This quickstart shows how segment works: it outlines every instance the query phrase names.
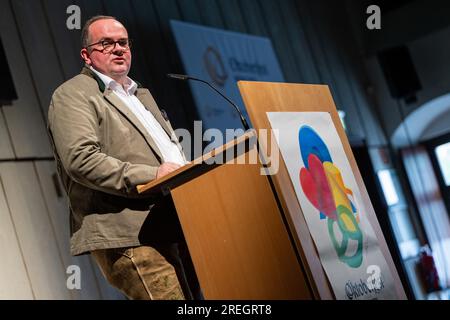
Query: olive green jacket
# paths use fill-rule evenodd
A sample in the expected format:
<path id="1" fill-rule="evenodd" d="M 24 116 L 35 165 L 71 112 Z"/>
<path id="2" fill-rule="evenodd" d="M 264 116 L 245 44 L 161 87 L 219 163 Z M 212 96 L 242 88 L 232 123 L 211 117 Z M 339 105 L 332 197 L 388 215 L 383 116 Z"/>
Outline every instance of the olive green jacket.
<path id="1" fill-rule="evenodd" d="M 154 179 L 162 156 L 152 138 L 140 122 L 123 102 L 88 68 L 84 67 L 80 74 L 69 80 L 56 89 L 52 97 L 48 114 L 48 130 L 51 140 L 59 174 L 69 198 L 71 235 L 71 254 L 76 255 L 99 249 L 135 246 L 141 244 L 142 226 L 148 215 L 154 200 L 138 194 L 136 190 L 137 185 L 146 183 Z M 151 94 L 146 88 L 137 87 L 136 96 L 155 117 L 173 141 L 177 141 L 167 117 L 163 116 Z"/>

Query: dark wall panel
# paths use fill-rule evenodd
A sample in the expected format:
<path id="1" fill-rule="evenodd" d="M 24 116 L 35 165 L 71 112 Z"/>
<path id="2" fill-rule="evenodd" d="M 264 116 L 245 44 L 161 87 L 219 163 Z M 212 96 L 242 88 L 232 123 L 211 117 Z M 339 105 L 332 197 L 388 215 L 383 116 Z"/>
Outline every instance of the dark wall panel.
<path id="1" fill-rule="evenodd" d="M 164 100 L 165 108 L 176 128 L 183 127 L 189 130 L 192 126 L 192 122 L 195 117 L 195 113 L 192 100 L 188 94 L 188 88 L 186 84 L 181 82 L 169 79 L 166 76 L 167 73 L 179 73 L 183 70 L 182 66 L 171 30 L 170 25 L 170 20 L 180 20 L 181 16 L 176 0 L 157 0 L 153 2 L 154 9 L 158 17 L 159 29 L 162 35 L 162 39 L 166 52 L 167 64 L 165 69 L 161 70 L 160 74 L 163 87 L 162 95 Z M 157 55 L 157 60 L 161 57 Z"/>
<path id="2" fill-rule="evenodd" d="M 259 0 L 260 2 L 261 12 L 263 16 L 262 18 L 265 22 L 266 26 L 266 30 L 268 30 L 268 36 L 272 39 L 277 39 L 273 43 L 275 51 L 278 57 L 284 75 L 287 82 L 298 82 L 301 77 L 301 74 L 296 60 L 294 56 L 288 35 L 286 31 L 287 27 L 281 13 L 279 5 L 276 1 L 266 0 Z"/>
<path id="3" fill-rule="evenodd" d="M 200 9 L 200 13 L 202 20 L 203 24 L 208 26 L 220 28 L 224 28 L 225 26 L 224 20 L 221 12 L 220 8 L 215 0 L 196 0 L 197 4 Z"/>
<path id="4" fill-rule="evenodd" d="M 266 28 L 263 16 L 261 15 L 259 2 L 255 0 L 256 1 L 239 1 L 239 3 L 246 27 L 247 33 L 262 36 L 268 36 L 268 32 Z"/>
<path id="5" fill-rule="evenodd" d="M 181 19 L 184 21 L 198 24 L 202 24 L 203 23 L 199 8 L 197 2 L 192 0 L 177 0 L 178 7 L 180 12 Z"/>
<path id="6" fill-rule="evenodd" d="M 77 30 L 67 30 L 66 23 L 68 16 L 67 14 L 61 14 L 66 12 L 68 6 L 77 3 L 73 0 L 41 1 L 41 2 L 50 30 L 49 34 L 52 38 L 54 43 L 54 47 L 58 56 L 58 61 L 52 61 L 53 65 L 59 63 L 61 66 L 61 71 L 65 80 L 70 78 L 79 73 L 82 65 L 82 63 L 79 52 L 80 50 L 80 32 Z"/>
<path id="7" fill-rule="evenodd" d="M 216 0 L 221 10 L 224 20 L 224 25 L 226 29 L 233 31 L 247 33 L 248 31 L 244 19 L 244 14 L 241 10 L 239 4 L 240 0 Z"/>
<path id="8" fill-rule="evenodd" d="M 286 27 L 285 31 L 294 57 L 296 60 L 299 70 L 296 80 L 297 82 L 312 83 L 320 83 L 320 79 L 313 55 L 312 54 L 310 44 L 303 26 L 303 17 L 300 16 L 296 6 L 295 0 L 286 0 L 279 6 Z"/>
<path id="9" fill-rule="evenodd" d="M 360 58 L 353 47 L 349 23 L 342 23 L 341 19 L 345 14 L 345 9 L 337 3 L 331 4 L 327 1 L 287 0 L 274 1 L 270 0 L 86 0 L 39 0 L 24 6 L 25 1 L 19 0 L 13 4 L 15 18 L 19 23 L 22 44 L 26 51 L 41 105 L 45 114 L 51 92 L 64 80 L 77 74 L 83 64 L 79 55 L 80 45 L 80 30 L 67 30 L 66 25 L 67 16 L 66 9 L 71 4 L 79 5 L 83 24 L 89 17 L 98 14 L 114 15 L 126 25 L 133 40 L 133 61 L 130 75 L 150 89 L 159 105 L 166 110 L 176 128 L 182 127 L 191 130 L 194 121 L 198 116 L 187 84 L 167 79 L 166 74 L 184 72 L 170 28 L 170 20 L 173 19 L 270 38 L 287 82 L 322 83 L 329 85 L 337 105 L 351 114 L 354 131 L 359 134 L 364 131 L 359 124 L 364 116 L 356 111 L 361 97 L 365 95 L 359 82 L 361 77 L 355 74 L 359 69 L 353 66 Z M 42 62 L 47 57 L 44 67 Z"/>
<path id="10" fill-rule="evenodd" d="M 11 1 L 12 11 L 15 16 L 25 54 L 30 67 L 34 85 L 39 98 L 39 102 L 46 119 L 48 107 L 52 92 L 56 89 L 57 83 L 61 83 L 64 79 L 54 42 L 52 38 L 44 11 L 40 1 L 32 1 L 20 0 L 18 1 Z"/>

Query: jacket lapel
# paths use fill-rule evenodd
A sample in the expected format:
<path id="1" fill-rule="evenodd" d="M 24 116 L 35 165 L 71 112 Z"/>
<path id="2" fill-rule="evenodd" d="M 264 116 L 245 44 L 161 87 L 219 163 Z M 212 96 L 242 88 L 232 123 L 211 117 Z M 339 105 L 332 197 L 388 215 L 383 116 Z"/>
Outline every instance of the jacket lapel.
<path id="1" fill-rule="evenodd" d="M 150 146 L 158 155 L 162 160 L 162 154 L 151 136 L 150 136 L 145 128 L 139 120 L 129 108 L 122 101 L 116 94 L 114 94 L 112 90 L 107 87 L 103 95 L 106 100 L 123 114 L 137 129 L 144 137 Z"/>
<path id="2" fill-rule="evenodd" d="M 162 154 L 153 139 L 139 120 L 134 114 L 122 101 L 118 96 L 113 93 L 111 89 L 106 88 L 102 80 L 98 78 L 96 74 L 87 66 L 84 66 L 81 73 L 93 78 L 97 81 L 99 88 L 103 93 L 104 98 L 124 115 L 137 129 L 144 137 L 149 145 L 158 155 L 163 160 Z M 146 109 L 152 113 L 155 118 L 170 138 L 172 142 L 176 143 L 181 151 L 181 147 L 173 131 L 164 119 L 156 103 L 148 89 L 137 87 L 136 96 L 142 103 Z M 184 157 L 183 151 L 182 153 Z"/>

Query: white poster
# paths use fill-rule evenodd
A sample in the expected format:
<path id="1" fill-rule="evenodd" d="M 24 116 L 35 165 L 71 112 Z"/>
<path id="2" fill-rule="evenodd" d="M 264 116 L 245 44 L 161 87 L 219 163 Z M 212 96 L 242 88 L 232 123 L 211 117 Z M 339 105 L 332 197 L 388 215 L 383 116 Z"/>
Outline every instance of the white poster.
<path id="1" fill-rule="evenodd" d="M 170 20 L 171 27 L 184 68 L 184 72 L 189 75 L 209 82 L 238 105 L 248 122 L 250 123 L 236 82 L 241 80 L 285 82 L 276 56 L 269 38 L 218 29 L 180 21 Z M 243 128 L 236 110 L 231 105 L 205 84 L 193 81 L 189 82 L 199 116 L 203 122 L 203 129 L 217 128 L 224 133 L 226 129 Z M 172 73 L 182 73 L 182 70 L 173 70 Z"/>
<path id="2" fill-rule="evenodd" d="M 364 204 L 349 162 L 331 117 L 328 112 L 272 112 L 267 113 L 272 129 L 280 130 L 277 139 L 280 150 L 289 172 L 298 199 L 314 242 L 318 250 L 322 264 L 337 299 L 396 299 L 397 297 L 391 273 L 378 244 L 378 240 L 366 215 L 368 211 Z"/>

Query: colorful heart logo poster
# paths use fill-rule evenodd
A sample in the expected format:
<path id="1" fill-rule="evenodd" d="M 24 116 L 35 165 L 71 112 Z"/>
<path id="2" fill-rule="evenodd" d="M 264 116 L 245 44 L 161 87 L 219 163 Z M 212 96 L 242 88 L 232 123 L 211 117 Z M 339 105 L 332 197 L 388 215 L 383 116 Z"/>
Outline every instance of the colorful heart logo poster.
<path id="1" fill-rule="evenodd" d="M 337 299 L 396 299 L 397 297 L 391 272 L 379 247 L 379 241 L 373 230 L 367 215 L 369 211 L 363 201 L 351 167 L 331 117 L 328 112 L 267 112 L 272 129 L 277 130 L 277 142 L 291 179 L 301 208 L 325 271 Z"/>

